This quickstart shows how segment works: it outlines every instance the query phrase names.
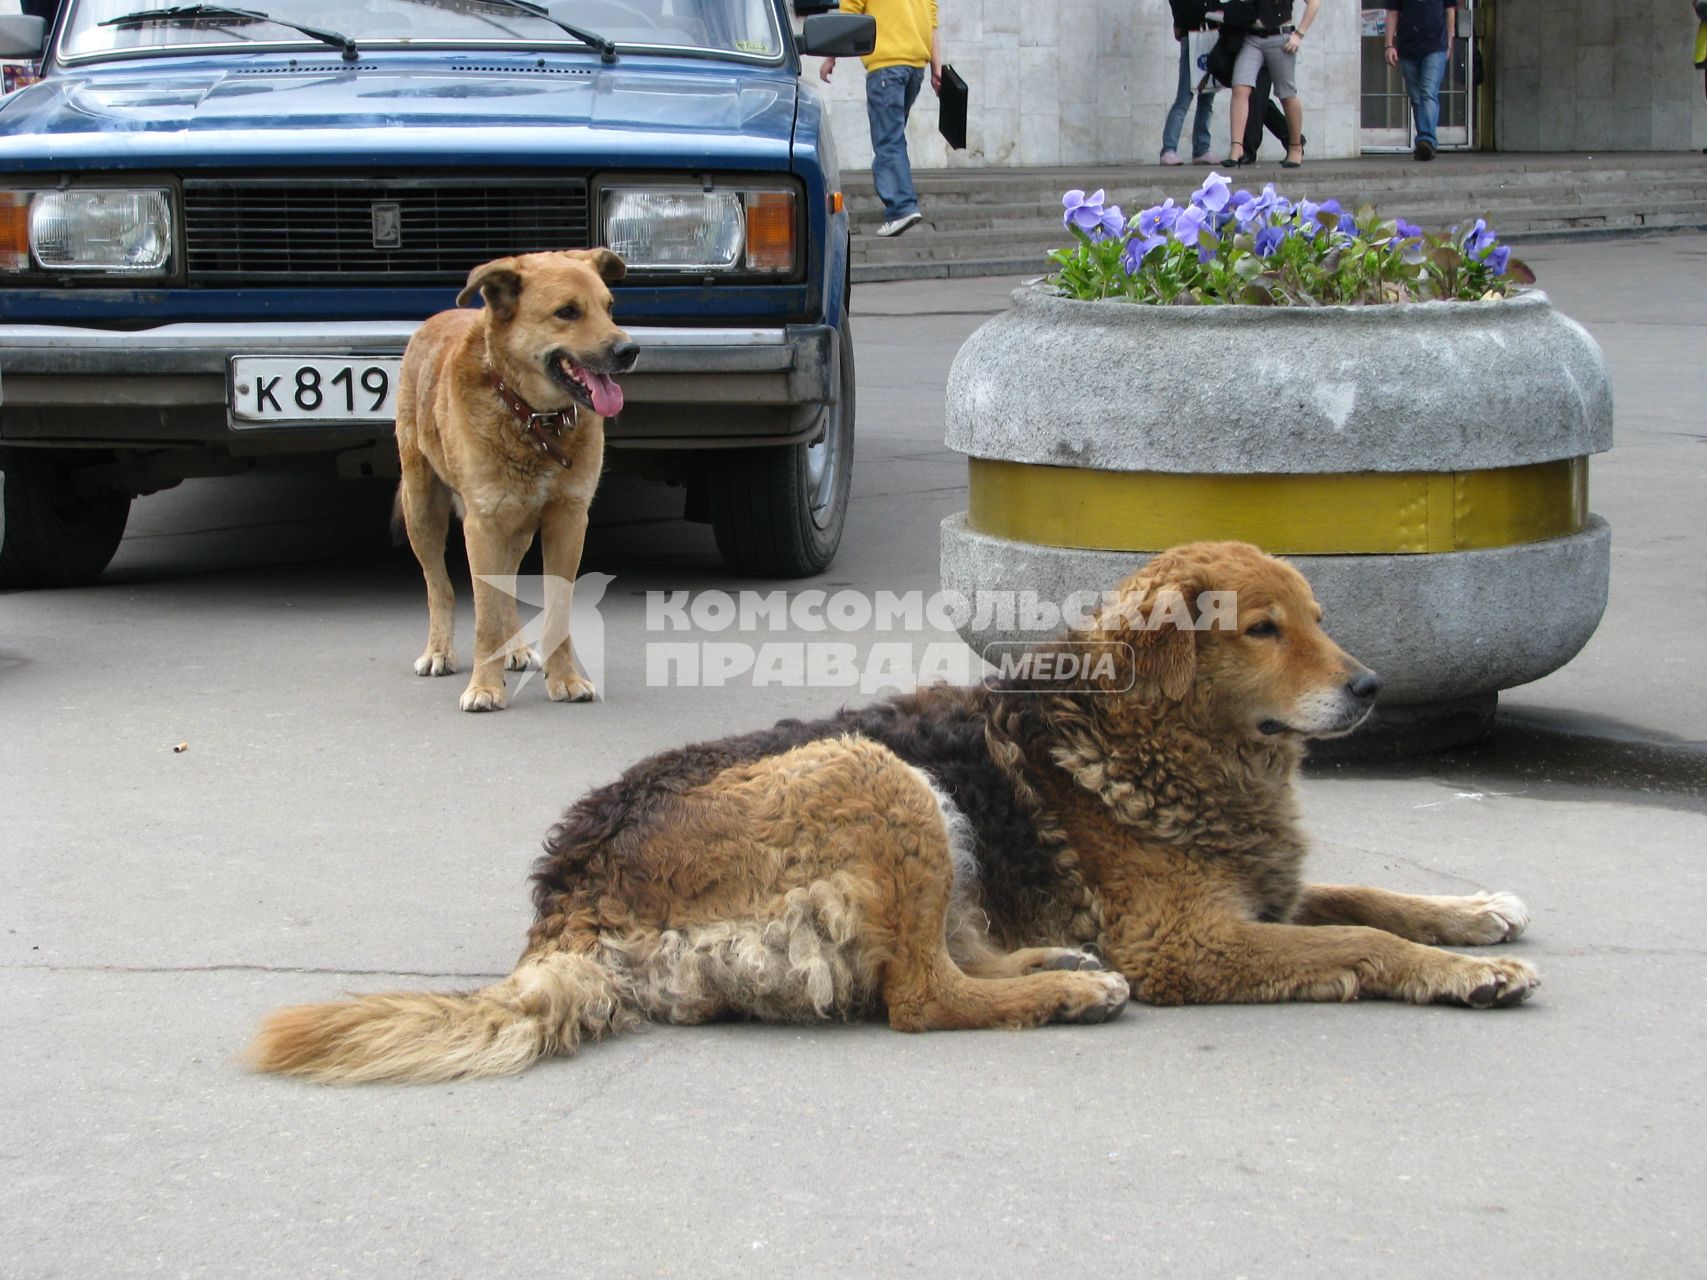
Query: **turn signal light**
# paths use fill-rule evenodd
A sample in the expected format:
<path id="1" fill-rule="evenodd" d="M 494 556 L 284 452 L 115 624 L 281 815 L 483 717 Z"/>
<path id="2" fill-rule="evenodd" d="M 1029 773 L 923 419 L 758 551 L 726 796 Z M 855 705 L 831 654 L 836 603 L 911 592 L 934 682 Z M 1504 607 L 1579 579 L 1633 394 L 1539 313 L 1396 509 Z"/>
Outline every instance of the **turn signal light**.
<path id="1" fill-rule="evenodd" d="M 28 226 L 29 220 L 29 193 L 0 190 L 0 271 L 27 271 L 30 263 Z"/>
<path id="2" fill-rule="evenodd" d="M 792 272 L 795 262 L 795 222 L 794 193 L 785 191 L 759 191 L 750 193 L 747 199 L 747 264 L 750 270 L 783 273 Z"/>

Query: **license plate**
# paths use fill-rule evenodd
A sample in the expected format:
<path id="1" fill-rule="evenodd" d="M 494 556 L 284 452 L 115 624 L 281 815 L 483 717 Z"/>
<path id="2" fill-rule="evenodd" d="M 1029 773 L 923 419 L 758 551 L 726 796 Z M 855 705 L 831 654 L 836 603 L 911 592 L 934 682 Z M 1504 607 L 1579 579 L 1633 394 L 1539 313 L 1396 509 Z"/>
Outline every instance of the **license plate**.
<path id="1" fill-rule="evenodd" d="M 277 424 L 367 422 L 394 422 L 400 359 L 396 357 L 346 357 L 238 356 L 230 360 L 229 399 L 233 427 L 254 428 Z"/>

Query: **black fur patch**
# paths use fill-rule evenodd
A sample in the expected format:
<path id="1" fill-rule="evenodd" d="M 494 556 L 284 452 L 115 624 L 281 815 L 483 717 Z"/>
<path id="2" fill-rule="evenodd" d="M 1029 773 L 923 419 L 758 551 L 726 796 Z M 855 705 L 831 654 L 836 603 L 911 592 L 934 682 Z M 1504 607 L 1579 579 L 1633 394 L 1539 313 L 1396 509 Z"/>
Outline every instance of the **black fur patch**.
<path id="1" fill-rule="evenodd" d="M 560 911 L 594 859 L 611 858 L 616 836 L 645 826 L 670 798 L 687 792 L 732 766 L 783 753 L 812 741 L 854 733 L 881 743 L 926 774 L 947 793 L 973 825 L 983 904 L 999 937 L 1021 932 L 1060 892 L 1061 874 L 1039 838 L 1031 816 L 990 754 L 985 735 L 992 693 L 985 689 L 937 686 L 812 722 L 785 720 L 766 730 L 662 752 L 629 768 L 618 781 L 585 795 L 546 836 L 544 856 L 535 864 L 533 898 L 538 921 Z"/>

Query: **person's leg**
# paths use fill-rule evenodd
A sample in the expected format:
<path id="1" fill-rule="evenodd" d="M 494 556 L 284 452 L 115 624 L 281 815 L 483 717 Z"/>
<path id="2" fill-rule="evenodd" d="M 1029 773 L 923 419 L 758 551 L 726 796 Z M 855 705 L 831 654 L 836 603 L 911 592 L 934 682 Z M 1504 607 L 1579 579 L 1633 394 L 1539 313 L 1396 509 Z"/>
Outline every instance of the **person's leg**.
<path id="1" fill-rule="evenodd" d="M 1286 165 L 1295 167 L 1302 160 L 1303 109 L 1296 85 L 1296 55 L 1287 53 L 1284 48 L 1285 36 L 1277 36 L 1262 39 L 1264 60 L 1273 79 L 1275 96 L 1279 98 L 1286 117 L 1288 132 Z"/>
<path id="2" fill-rule="evenodd" d="M 1245 40 L 1235 61 L 1230 112 L 1230 138 L 1233 146 L 1245 153 L 1244 135 L 1250 110 L 1251 92 L 1262 66 L 1263 56 L 1256 36 Z M 1230 161 L 1238 162 L 1240 155 L 1230 155 Z"/>
<path id="3" fill-rule="evenodd" d="M 1237 163 L 1248 150 L 1244 141 L 1252 89 L 1248 86 L 1234 86 L 1231 92 L 1230 119 L 1230 129 L 1231 145 L 1239 150 L 1239 154 L 1230 154 L 1229 161 Z"/>
<path id="4" fill-rule="evenodd" d="M 1212 146 L 1212 130 L 1214 103 L 1214 94 L 1212 90 L 1198 95 L 1192 135 L 1192 148 L 1193 158 L 1200 160 L 1210 155 Z M 1197 69 L 1193 68 L 1194 76 Z"/>
<path id="5" fill-rule="evenodd" d="M 1439 91 L 1445 72 L 1448 54 L 1444 51 L 1438 51 L 1418 60 L 1418 89 L 1413 101 L 1417 116 L 1417 133 L 1419 141 L 1426 140 L 1431 150 L 1438 146 L 1437 132 L 1439 112 Z"/>
<path id="6" fill-rule="evenodd" d="M 887 67 L 868 73 L 866 83 L 867 108 L 873 152 L 872 167 L 873 184 L 884 205 L 886 220 L 893 221 L 916 210 L 905 145 L 906 102 L 905 67 Z"/>
<path id="7" fill-rule="evenodd" d="M 1259 70 L 1251 95 L 1251 109 L 1243 135 L 1247 154 L 1254 158 L 1260 149 L 1264 126 L 1274 133 L 1274 122 L 1278 116 L 1280 128 L 1275 134 L 1276 140 L 1284 147 L 1287 140 L 1284 121 L 1271 97 L 1272 79 L 1265 64 Z"/>
<path id="8" fill-rule="evenodd" d="M 1424 109 L 1421 96 L 1422 60 L 1401 57 L 1398 63 L 1403 79 L 1412 114 L 1415 141 L 1418 146 L 1419 156 L 1424 134 Z"/>
<path id="9" fill-rule="evenodd" d="M 1191 99 L 1191 69 L 1189 59 L 1189 41 L 1180 41 L 1178 86 L 1175 100 L 1166 118 L 1162 138 L 1161 152 L 1164 156 L 1171 152 L 1177 153 L 1180 136 Z"/>

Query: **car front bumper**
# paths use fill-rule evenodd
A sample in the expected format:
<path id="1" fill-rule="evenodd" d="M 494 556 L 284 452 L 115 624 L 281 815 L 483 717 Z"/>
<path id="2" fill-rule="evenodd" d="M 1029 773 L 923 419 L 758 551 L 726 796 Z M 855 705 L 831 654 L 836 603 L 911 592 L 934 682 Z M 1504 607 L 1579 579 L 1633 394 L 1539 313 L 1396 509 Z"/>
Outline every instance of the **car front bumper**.
<path id="1" fill-rule="evenodd" d="M 417 325 L 409 322 L 338 322 L 174 323 L 130 332 L 59 325 L 0 323 L 0 442 L 91 447 L 221 446 L 235 454 L 318 452 L 354 446 L 390 435 L 385 423 L 296 424 L 274 428 L 233 430 L 228 415 L 228 362 L 233 355 L 400 355 Z M 838 384 L 836 333 L 828 324 L 775 327 L 628 327 L 642 351 L 635 370 L 623 378 L 626 406 L 606 437 L 614 448 L 699 449 L 799 442 L 814 438 Z"/>

